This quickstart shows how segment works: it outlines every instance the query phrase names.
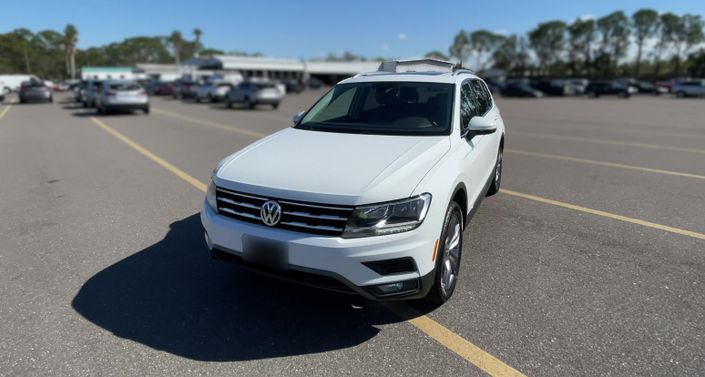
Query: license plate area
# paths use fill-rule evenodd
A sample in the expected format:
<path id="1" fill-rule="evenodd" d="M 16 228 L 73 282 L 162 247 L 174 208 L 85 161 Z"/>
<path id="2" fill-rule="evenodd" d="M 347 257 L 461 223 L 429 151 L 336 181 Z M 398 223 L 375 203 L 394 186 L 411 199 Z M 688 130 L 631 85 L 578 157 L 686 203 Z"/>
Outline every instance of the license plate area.
<path id="1" fill-rule="evenodd" d="M 243 260 L 250 263 L 279 270 L 288 270 L 289 263 L 288 258 L 288 246 L 286 243 L 247 235 L 242 235 L 243 253 Z"/>

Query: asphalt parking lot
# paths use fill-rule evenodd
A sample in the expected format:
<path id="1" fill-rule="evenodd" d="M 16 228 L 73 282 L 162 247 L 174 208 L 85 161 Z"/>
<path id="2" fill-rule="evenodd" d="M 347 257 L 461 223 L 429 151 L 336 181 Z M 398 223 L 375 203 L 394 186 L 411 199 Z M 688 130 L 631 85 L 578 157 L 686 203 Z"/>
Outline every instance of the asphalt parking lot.
<path id="1" fill-rule="evenodd" d="M 57 95 L 54 104 L 0 104 L 0 298 L 0 376 L 92 375 L 406 375 L 651 376 L 704 375 L 705 371 L 705 100 L 640 96 L 628 100 L 571 98 L 533 100 L 497 99 L 508 129 L 502 193 L 485 200 L 467 229 L 460 281 L 452 300 L 436 310 L 415 304 L 379 305 L 265 278 L 208 258 L 198 215 L 209 173 L 220 159 L 263 136 L 290 125 L 293 113 L 307 109 L 322 91 L 288 96 L 277 111 L 265 108 L 250 110 L 153 97 L 151 114 L 98 116 Z"/>

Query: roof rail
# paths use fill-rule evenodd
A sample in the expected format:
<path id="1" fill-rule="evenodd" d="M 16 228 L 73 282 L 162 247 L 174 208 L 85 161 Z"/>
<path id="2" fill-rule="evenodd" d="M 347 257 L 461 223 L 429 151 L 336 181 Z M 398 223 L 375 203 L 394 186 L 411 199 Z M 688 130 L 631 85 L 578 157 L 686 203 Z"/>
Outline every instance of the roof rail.
<path id="1" fill-rule="evenodd" d="M 461 67 L 463 66 L 457 65 L 459 66 L 454 67 L 453 72 L 453 76 L 455 76 L 462 73 L 473 74 L 475 74 L 474 71 L 473 71 L 469 69 Z"/>
<path id="2" fill-rule="evenodd" d="M 378 69 L 378 72 L 440 72 L 452 73 L 456 64 L 451 62 L 436 59 L 432 59 L 403 60 L 385 61 L 381 63 Z"/>

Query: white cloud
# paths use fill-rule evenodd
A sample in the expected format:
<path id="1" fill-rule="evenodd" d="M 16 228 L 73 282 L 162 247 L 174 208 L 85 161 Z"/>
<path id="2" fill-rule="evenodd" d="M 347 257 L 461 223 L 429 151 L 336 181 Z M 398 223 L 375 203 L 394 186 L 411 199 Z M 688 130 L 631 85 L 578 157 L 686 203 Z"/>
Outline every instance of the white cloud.
<path id="1" fill-rule="evenodd" d="M 407 34 L 403 33 L 399 33 L 397 36 L 397 39 L 401 41 L 407 40 L 408 38 Z"/>
<path id="2" fill-rule="evenodd" d="M 596 18 L 591 14 L 584 14 L 576 18 L 582 21 L 591 20 L 595 19 Z"/>
<path id="3" fill-rule="evenodd" d="M 501 35 L 506 36 L 510 34 L 508 30 L 504 29 L 497 29 L 499 30 L 495 30 L 494 33 L 497 34 Z"/>
<path id="4" fill-rule="evenodd" d="M 390 47 L 389 44 L 385 43 L 381 46 L 382 50 L 387 51 L 391 48 Z"/>

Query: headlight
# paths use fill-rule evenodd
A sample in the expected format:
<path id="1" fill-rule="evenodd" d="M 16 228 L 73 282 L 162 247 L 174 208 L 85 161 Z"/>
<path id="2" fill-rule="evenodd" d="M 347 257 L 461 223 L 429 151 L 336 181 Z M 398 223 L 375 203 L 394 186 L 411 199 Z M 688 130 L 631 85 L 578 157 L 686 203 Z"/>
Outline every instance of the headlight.
<path id="1" fill-rule="evenodd" d="M 208 185 L 206 193 L 206 198 L 207 202 L 211 208 L 217 212 L 217 211 L 216 188 L 214 183 L 212 179 L 211 179 Z"/>
<path id="2" fill-rule="evenodd" d="M 425 193 L 416 197 L 408 199 L 392 202 L 355 208 L 349 220 L 343 233 L 343 238 L 352 238 L 385 235 L 409 231 L 418 227 L 423 222 L 429 207 L 431 200 L 431 194 Z"/>

